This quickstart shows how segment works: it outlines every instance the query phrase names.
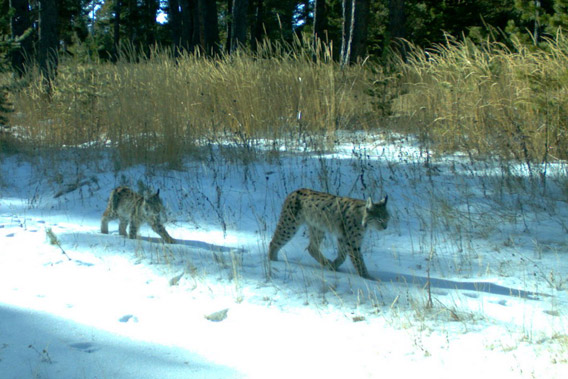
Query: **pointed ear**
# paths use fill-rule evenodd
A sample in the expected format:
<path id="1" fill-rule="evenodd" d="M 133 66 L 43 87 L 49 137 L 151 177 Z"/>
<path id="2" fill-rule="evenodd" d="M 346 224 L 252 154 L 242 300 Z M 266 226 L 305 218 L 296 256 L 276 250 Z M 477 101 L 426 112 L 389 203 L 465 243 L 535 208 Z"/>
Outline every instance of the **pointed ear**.
<path id="1" fill-rule="evenodd" d="M 160 190 L 161 189 L 158 189 L 155 195 L 158 196 L 159 196 Z"/>
<path id="2" fill-rule="evenodd" d="M 381 201 L 382 204 L 386 206 L 386 205 L 388 201 L 388 195 L 386 195 Z"/>
<path id="3" fill-rule="evenodd" d="M 371 209 L 373 205 L 373 203 L 371 197 L 368 197 L 366 203 L 366 209 Z"/>

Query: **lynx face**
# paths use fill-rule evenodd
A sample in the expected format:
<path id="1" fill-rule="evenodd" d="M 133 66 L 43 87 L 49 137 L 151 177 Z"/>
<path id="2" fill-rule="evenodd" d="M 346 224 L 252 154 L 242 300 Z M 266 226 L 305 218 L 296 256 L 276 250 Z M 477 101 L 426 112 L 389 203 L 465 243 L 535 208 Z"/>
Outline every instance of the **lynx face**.
<path id="1" fill-rule="evenodd" d="M 362 227 L 365 228 L 369 225 L 373 227 L 378 230 L 385 230 L 387 226 L 390 216 L 387 210 L 386 205 L 388 201 L 388 196 L 385 196 L 382 200 L 377 203 L 373 203 L 371 198 L 368 198 L 366 203 L 365 208 L 364 214 L 362 220 Z"/>
<path id="2" fill-rule="evenodd" d="M 309 239 L 308 252 L 322 265 L 336 270 L 345 260 L 348 254 L 360 277 L 370 278 L 362 256 L 360 248 L 365 231 L 368 226 L 381 230 L 386 229 L 390 217 L 387 208 L 388 196 L 375 204 L 370 197 L 367 201 L 337 196 L 308 189 L 300 189 L 289 194 L 284 203 L 278 223 L 269 247 L 269 259 L 275 261 L 281 248 L 294 236 L 301 225 L 306 224 L 308 228 Z M 319 247 L 326 232 L 336 236 L 339 250 L 337 258 L 331 262 L 320 251 Z"/>
<path id="3" fill-rule="evenodd" d="M 167 222 L 167 215 L 165 209 L 161 200 L 159 196 L 159 190 L 154 194 L 144 197 L 144 200 L 142 202 L 142 210 L 144 214 L 144 220 L 153 220 L 158 223 Z"/>
<path id="4" fill-rule="evenodd" d="M 118 187 L 112 191 L 108 201 L 107 207 L 103 214 L 101 222 L 101 232 L 107 234 L 108 232 L 108 222 L 112 220 L 119 219 L 119 234 L 126 236 L 126 227 L 130 225 L 128 236 L 132 239 L 136 238 L 139 226 L 143 223 L 148 223 L 155 232 L 161 236 L 166 243 L 174 243 L 175 241 L 167 232 L 163 224 L 166 219 L 166 214 L 165 209 L 159 195 L 159 190 L 154 194 L 143 196 L 126 187 Z"/>

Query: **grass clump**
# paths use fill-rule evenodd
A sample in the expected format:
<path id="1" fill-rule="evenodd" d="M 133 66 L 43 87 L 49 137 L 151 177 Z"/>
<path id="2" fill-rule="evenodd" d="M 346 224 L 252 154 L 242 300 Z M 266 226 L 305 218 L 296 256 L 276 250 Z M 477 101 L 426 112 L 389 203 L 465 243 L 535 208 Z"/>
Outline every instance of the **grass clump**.
<path id="1" fill-rule="evenodd" d="M 490 42 L 475 44 L 469 40 L 459 41 L 449 38 L 445 45 L 439 45 L 429 50 L 414 48 L 409 55 L 408 64 L 402 64 L 403 95 L 394 101 L 393 110 L 396 114 L 410 119 L 411 130 L 434 144 L 434 148 L 444 151 L 466 151 L 474 155 L 496 155 L 509 159 L 513 158 L 527 163 L 548 161 L 568 158 L 568 59 L 568 40 L 560 33 L 556 39 L 548 40 L 544 49 L 536 49 L 514 42 L 512 49 L 500 43 Z"/>
<path id="2" fill-rule="evenodd" d="M 18 135 L 38 146 L 113 146 L 118 151 L 121 164 L 144 162 L 178 164 L 184 153 L 204 144 L 219 143 L 248 148 L 268 141 L 275 150 L 283 146 L 329 148 L 337 141 L 337 130 L 367 130 L 387 125 L 395 132 L 417 134 L 428 148 L 440 152 L 464 151 L 475 157 L 497 156 L 503 159 L 524 162 L 531 169 L 535 164 L 568 158 L 568 40 L 560 33 L 538 49 L 514 42 L 509 46 L 496 42 L 474 43 L 468 39 L 460 41 L 448 37 L 447 43 L 430 49 L 409 48 L 406 59 L 386 68 L 366 62 L 343 67 L 333 61 L 331 47 L 298 41 L 292 47 L 266 42 L 254 53 L 241 49 L 234 54 L 208 59 L 196 53 L 177 56 L 166 50 L 154 50 L 147 56 L 132 58 L 125 52 L 116 64 L 101 62 L 86 63 L 77 59 L 63 58 L 49 98 L 45 94 L 43 80 L 35 80 L 38 74 L 31 68 L 26 84 L 11 92 L 10 101 L 16 111 L 7 116 L 11 125 L 18 125 Z"/>
<path id="3" fill-rule="evenodd" d="M 258 53 L 239 52 L 212 60 L 201 57 L 197 54 L 174 57 L 169 51 L 155 51 L 137 61 L 125 58 L 114 64 L 100 62 L 87 64 L 69 59 L 63 59 L 49 99 L 44 94 L 41 81 L 34 81 L 14 94 L 13 103 L 18 112 L 12 119 L 13 124 L 22 125 L 26 137 L 41 145 L 53 146 L 91 144 L 116 146 L 123 159 L 130 161 L 173 162 L 180 157 L 182 152 L 202 143 L 223 141 L 248 146 L 267 138 L 280 144 L 297 143 L 318 135 L 332 141 L 335 130 L 355 127 L 359 129 L 366 126 L 356 123 L 372 111 L 371 96 L 365 94 L 369 83 L 368 72 L 356 66 L 342 70 L 331 58 L 331 52 L 319 47 L 312 49 L 295 48 L 277 51 L 273 45 L 266 44 Z"/>

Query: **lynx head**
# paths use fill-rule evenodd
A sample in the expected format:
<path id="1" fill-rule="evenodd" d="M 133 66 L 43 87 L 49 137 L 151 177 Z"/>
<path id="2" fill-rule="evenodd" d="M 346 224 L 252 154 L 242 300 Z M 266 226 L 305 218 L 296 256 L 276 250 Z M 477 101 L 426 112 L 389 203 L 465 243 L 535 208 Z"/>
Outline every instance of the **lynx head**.
<path id="1" fill-rule="evenodd" d="M 166 211 L 161 199 L 159 196 L 159 188 L 156 193 L 144 195 L 144 211 L 147 217 L 157 220 L 161 222 L 165 222 L 167 218 L 166 215 Z"/>
<path id="2" fill-rule="evenodd" d="M 362 225 L 365 229 L 369 225 L 370 225 L 379 230 L 383 230 L 387 228 L 387 226 L 390 216 L 386 207 L 388 199 L 387 195 L 383 199 L 376 203 L 374 203 L 370 196 L 367 200 L 362 221 Z"/>

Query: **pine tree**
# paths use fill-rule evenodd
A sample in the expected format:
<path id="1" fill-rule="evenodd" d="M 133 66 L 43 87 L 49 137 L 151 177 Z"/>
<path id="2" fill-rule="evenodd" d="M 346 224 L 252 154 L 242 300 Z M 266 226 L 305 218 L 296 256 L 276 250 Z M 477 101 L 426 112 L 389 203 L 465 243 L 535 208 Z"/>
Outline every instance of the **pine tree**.
<path id="1" fill-rule="evenodd" d="M 546 28 L 547 32 L 552 35 L 555 35 L 559 27 L 568 32 L 568 0 L 554 0 L 553 9 L 554 12 L 551 18 L 549 23 Z"/>

